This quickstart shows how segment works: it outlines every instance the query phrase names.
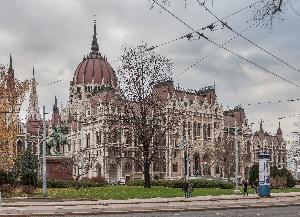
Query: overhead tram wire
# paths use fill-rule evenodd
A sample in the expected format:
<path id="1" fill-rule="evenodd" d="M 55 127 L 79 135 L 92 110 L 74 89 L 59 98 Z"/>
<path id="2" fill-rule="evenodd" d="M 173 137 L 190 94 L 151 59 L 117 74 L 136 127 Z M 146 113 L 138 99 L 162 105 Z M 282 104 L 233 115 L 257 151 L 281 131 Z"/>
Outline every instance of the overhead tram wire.
<path id="1" fill-rule="evenodd" d="M 189 38 L 189 34 L 190 35 L 196 32 L 195 31 L 181 36 L 172 40 L 167 41 L 151 47 L 150 49 L 149 47 L 149 51 L 157 48 L 163 46 L 167 45 L 174 42 L 185 38 Z M 251 8 L 257 4 L 263 1 L 264 0 L 260 0 L 251 4 L 236 11 L 220 19 L 223 20 L 224 20 L 237 14 L 247 9 Z M 198 31 L 202 31 L 219 22 L 220 21 L 216 21 L 212 23 L 197 30 Z"/>
<path id="2" fill-rule="evenodd" d="M 300 85 L 297 84 L 267 69 L 250 60 L 231 50 L 218 43 L 213 41 L 204 35 L 204 34 L 197 31 L 169 10 L 165 7 L 159 3 L 155 0 L 151 0 L 154 2 L 158 5 L 164 10 L 175 18 L 180 22 L 190 29 L 194 32 L 196 32 L 199 36 L 199 38 L 203 38 L 205 39 L 216 46 L 223 49 L 232 54 L 249 63 L 250 63 L 260 69 L 290 84 L 299 88 L 300 88 Z"/>
<path id="3" fill-rule="evenodd" d="M 180 74 L 182 74 L 188 71 L 195 66 L 201 62 L 205 60 L 210 56 L 216 52 L 219 48 L 218 46 L 217 48 L 216 48 L 205 56 L 198 60 L 194 63 L 182 71 Z M 231 38 L 227 41 L 222 44 L 222 46 L 224 46 L 231 42 L 233 40 L 238 37 L 236 34 L 235 36 Z M 241 33 L 243 33 L 247 31 L 255 25 L 256 24 L 254 24 L 250 26 L 241 31 Z"/>
<path id="4" fill-rule="evenodd" d="M 288 0 L 289 2 L 290 7 L 295 14 L 295 15 L 300 16 L 300 12 L 294 8 L 293 4 L 292 4 L 291 0 Z"/>
<path id="5" fill-rule="evenodd" d="M 296 68 L 290 64 L 278 57 L 273 54 L 269 51 L 252 41 L 240 33 L 236 31 L 230 26 L 219 18 L 218 17 L 217 15 L 210 10 L 206 6 L 203 2 L 202 4 L 199 0 L 195 0 L 203 7 L 204 7 L 206 11 L 207 11 L 214 17 L 224 26 L 238 36 L 249 42 L 249 43 L 253 45 L 261 50 L 279 61 L 290 68 L 298 72 L 300 72 L 300 70 Z"/>

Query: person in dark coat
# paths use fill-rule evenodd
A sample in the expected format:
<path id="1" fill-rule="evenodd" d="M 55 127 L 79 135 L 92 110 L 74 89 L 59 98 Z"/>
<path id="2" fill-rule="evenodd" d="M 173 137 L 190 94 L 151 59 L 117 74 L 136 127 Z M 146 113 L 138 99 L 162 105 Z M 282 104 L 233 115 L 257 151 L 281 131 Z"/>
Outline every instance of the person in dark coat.
<path id="1" fill-rule="evenodd" d="M 189 196 L 188 190 L 189 186 L 188 182 L 186 181 L 185 180 L 182 186 L 182 192 L 183 190 L 185 194 L 185 198 L 188 198 Z"/>
<path id="2" fill-rule="evenodd" d="M 248 197 L 248 184 L 247 180 L 244 180 L 242 184 L 242 185 L 244 196 L 247 194 Z"/>

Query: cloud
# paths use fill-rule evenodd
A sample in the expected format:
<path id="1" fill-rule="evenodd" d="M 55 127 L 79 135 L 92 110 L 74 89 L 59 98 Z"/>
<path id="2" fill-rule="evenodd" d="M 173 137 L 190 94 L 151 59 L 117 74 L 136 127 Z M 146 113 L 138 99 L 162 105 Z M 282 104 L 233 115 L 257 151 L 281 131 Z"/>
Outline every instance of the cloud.
<path id="1" fill-rule="evenodd" d="M 94 12 L 97 17 L 97 27 L 101 53 L 107 56 L 112 65 L 116 69 L 119 62 L 114 62 L 120 54 L 122 44 L 137 44 L 145 42 L 155 45 L 168 41 L 191 31 L 173 17 L 156 7 L 150 10 L 150 1 L 132 0 L 123 1 L 115 0 L 40 0 L 2 0 L 0 10 L 0 63 L 8 64 L 9 58 L 9 53 L 12 53 L 16 77 L 23 79 L 30 78 L 32 74 L 32 66 L 35 66 L 37 79 L 40 84 L 38 88 L 40 107 L 44 104 L 50 113 L 55 95 L 65 105 L 68 99 L 69 82 L 72 78 L 78 64 L 82 61 L 83 55 L 89 53 L 93 29 L 92 22 Z M 270 75 L 250 64 L 221 49 L 214 51 L 217 47 L 203 39 L 190 41 L 183 39 L 157 49 L 157 51 L 173 59 L 174 63 L 174 74 L 175 82 L 179 81 L 181 87 L 192 89 L 199 89 L 207 85 L 211 85 L 215 82 L 219 102 L 226 106 L 232 107 L 240 103 L 244 105 L 250 122 L 254 122 L 258 128 L 257 122 L 262 118 L 266 120 L 265 127 L 269 131 L 275 132 L 280 117 L 298 113 L 298 103 L 282 103 L 245 106 L 249 103 L 253 103 L 295 97 L 299 97 L 297 88 Z M 298 28 L 299 18 L 289 10 L 285 15 L 285 21 L 276 21 L 274 30 L 270 33 L 268 29 L 252 28 L 243 35 L 300 69 L 299 57 L 300 29 Z M 241 38 L 235 38 L 227 47 L 253 61 L 297 83 L 299 82 L 300 74 L 267 55 Z M 192 3 L 185 8 L 181 0 L 176 0 L 170 8 L 176 15 L 195 28 L 200 28 L 216 20 L 197 4 Z M 212 8 L 210 0 L 208 5 L 220 18 L 252 3 L 247 0 L 232 0 L 230 1 L 215 1 Z M 225 20 L 239 32 L 252 24 L 248 22 L 254 12 L 246 10 Z M 218 30 L 213 32 L 206 30 L 202 32 L 218 43 L 223 43 L 235 35 L 219 25 Z M 283 119 L 282 127 L 285 134 L 295 130 L 294 123 L 296 117 Z M 196 64 L 187 71 L 182 73 L 185 69 L 211 52 L 207 59 Z M 47 84 L 60 79 L 64 81 L 47 86 Z M 25 102 L 26 108 L 29 102 Z"/>

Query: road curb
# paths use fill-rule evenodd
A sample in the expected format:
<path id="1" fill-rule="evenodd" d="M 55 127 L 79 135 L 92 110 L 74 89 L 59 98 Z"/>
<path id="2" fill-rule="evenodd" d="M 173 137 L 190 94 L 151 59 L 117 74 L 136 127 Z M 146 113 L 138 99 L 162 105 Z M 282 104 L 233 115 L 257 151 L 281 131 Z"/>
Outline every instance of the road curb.
<path id="1" fill-rule="evenodd" d="M 241 209 L 249 209 L 268 208 L 283 207 L 287 207 L 300 206 L 300 203 L 295 203 L 293 204 L 277 204 L 255 205 L 245 205 L 247 206 L 239 205 L 222 206 L 210 207 L 202 207 L 188 208 L 184 209 L 180 208 L 176 209 L 177 208 L 164 209 L 166 208 L 158 209 L 143 209 L 121 210 L 112 211 L 108 210 L 104 210 L 93 212 L 88 212 L 80 211 L 76 212 L 54 213 L 42 213 L 20 214 L 0 214 L 0 217 L 4 216 L 7 217 L 22 217 L 39 216 L 43 217 L 44 216 L 69 216 L 80 215 L 84 216 L 89 215 L 95 215 L 116 214 L 121 214 L 142 213 L 150 213 L 167 212 L 171 213 L 174 212 L 178 212 L 207 211 L 220 210 Z"/>
<path id="2" fill-rule="evenodd" d="M 195 197 L 187 199 L 181 198 L 180 200 L 177 196 L 177 199 L 173 198 L 159 198 L 158 200 L 154 200 L 157 198 L 151 198 L 144 201 L 141 198 L 141 201 L 134 201 L 130 199 L 126 201 L 118 200 L 113 201 L 103 200 L 66 200 L 46 199 L 44 198 L 33 201 L 28 202 L 27 200 L 16 200 L 9 202 L 5 202 L 5 200 L 3 201 L 2 206 L 3 207 L 17 207 L 38 206 L 42 206 L 44 205 L 36 204 L 30 204 L 30 202 L 34 202 L 55 203 L 51 204 L 47 204 L 47 206 L 56 206 L 61 205 L 61 202 L 65 202 L 67 206 L 72 206 L 83 205 L 79 203 L 79 202 L 84 202 L 89 201 L 92 203 L 84 203 L 84 205 L 101 205 L 106 206 L 111 205 L 140 204 L 163 203 L 181 202 L 183 203 L 199 201 L 199 202 L 208 201 L 219 201 L 240 200 L 249 199 L 253 200 L 255 199 L 259 199 L 262 197 L 251 195 L 253 196 L 245 197 L 224 197 L 212 196 L 212 198 L 201 198 L 201 195 L 199 198 Z M 285 195 L 271 195 L 270 199 L 271 198 L 295 197 L 300 196 L 300 194 L 288 195 L 289 194 Z M 15 204 L 15 202 L 24 202 L 24 204 Z M 68 204 L 68 202 L 78 202 L 78 203 L 72 203 Z M 153 201 L 149 200 L 153 199 Z M 58 203 L 60 204 L 55 204 L 56 203 Z"/>

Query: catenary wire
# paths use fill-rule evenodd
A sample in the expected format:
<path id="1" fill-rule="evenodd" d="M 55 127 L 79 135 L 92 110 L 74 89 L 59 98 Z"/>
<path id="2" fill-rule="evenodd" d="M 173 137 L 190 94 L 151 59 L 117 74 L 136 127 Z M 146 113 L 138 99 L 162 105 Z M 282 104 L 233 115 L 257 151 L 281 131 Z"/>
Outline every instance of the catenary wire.
<path id="1" fill-rule="evenodd" d="M 290 64 L 278 57 L 273 54 L 272 53 L 261 46 L 252 41 L 240 33 L 235 30 L 230 26 L 219 18 L 218 17 L 218 16 L 209 9 L 206 6 L 206 5 L 202 3 L 198 0 L 196 0 L 201 6 L 205 8 L 205 10 L 218 20 L 221 24 L 238 36 L 249 42 L 249 43 L 253 45 L 261 50 L 279 61 L 290 68 L 298 72 L 300 72 L 300 70 L 296 68 Z"/>
<path id="2" fill-rule="evenodd" d="M 162 46 L 164 46 L 177 41 L 186 38 L 188 38 L 190 34 L 192 34 L 196 32 L 192 32 L 187 34 L 186 34 L 172 40 L 161 43 L 152 47 L 148 49 L 151 50 L 152 50 Z M 251 4 L 236 11 L 220 19 L 223 20 L 224 20 L 233 16 L 249 8 L 251 8 L 257 4 L 263 1 L 264 0 L 260 0 Z M 217 23 L 219 22 L 217 21 L 214 22 L 197 30 L 198 31 L 204 30 Z"/>
<path id="3" fill-rule="evenodd" d="M 196 32 L 199 36 L 199 38 L 203 38 L 207 40 L 209 42 L 215 45 L 220 48 L 221 48 L 247 62 L 250 63 L 258 68 L 263 70 L 268 73 L 290 84 L 299 88 L 300 88 L 300 86 L 297 84 L 279 75 L 275 74 L 275 73 L 252 61 L 229 49 L 218 43 L 213 41 L 204 35 L 204 34 L 197 31 L 169 10 L 165 7 L 159 3 L 155 0 L 152 1 L 154 2 L 158 5 L 164 10 L 175 18 L 180 22 L 190 29 L 194 32 Z"/>
<path id="4" fill-rule="evenodd" d="M 181 74 L 183 74 L 188 71 L 192 68 L 198 64 L 202 61 L 203 61 L 213 54 L 217 51 L 218 51 L 219 48 L 218 47 L 216 48 L 205 56 L 198 60 L 196 62 L 189 66 L 180 73 Z M 237 35 L 235 35 L 235 36 L 229 39 L 229 40 L 222 44 L 224 46 L 226 45 L 236 38 L 237 38 Z M 243 33 L 247 31 L 254 26 L 254 24 L 250 26 L 241 31 L 241 33 Z"/>

